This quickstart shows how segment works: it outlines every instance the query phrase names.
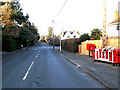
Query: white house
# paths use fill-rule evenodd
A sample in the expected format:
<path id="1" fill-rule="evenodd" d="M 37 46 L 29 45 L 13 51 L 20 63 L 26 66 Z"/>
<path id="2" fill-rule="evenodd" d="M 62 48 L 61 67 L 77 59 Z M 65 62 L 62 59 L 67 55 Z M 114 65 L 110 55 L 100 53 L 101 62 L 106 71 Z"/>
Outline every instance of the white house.
<path id="1" fill-rule="evenodd" d="M 74 38 L 79 38 L 80 36 L 76 30 L 72 31 L 63 31 L 62 35 L 61 36 L 61 40 Z"/>
<path id="2" fill-rule="evenodd" d="M 120 19 L 119 12 L 117 10 L 115 13 L 115 17 L 113 21 L 109 23 L 108 30 L 108 37 L 111 38 L 116 38 L 120 37 Z"/>

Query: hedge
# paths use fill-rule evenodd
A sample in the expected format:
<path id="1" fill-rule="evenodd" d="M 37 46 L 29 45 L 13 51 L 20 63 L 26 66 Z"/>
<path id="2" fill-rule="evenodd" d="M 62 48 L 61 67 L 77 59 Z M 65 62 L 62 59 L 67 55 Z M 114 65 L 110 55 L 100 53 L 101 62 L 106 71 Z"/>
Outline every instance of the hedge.
<path id="1" fill-rule="evenodd" d="M 68 51 L 73 52 L 78 52 L 79 39 L 65 39 L 67 40 L 62 40 L 62 48 Z"/>
<path id="2" fill-rule="evenodd" d="M 18 48 L 17 43 L 17 41 L 13 39 L 6 39 L 2 41 L 2 51 L 9 51 L 7 52 L 12 51 L 13 51 L 17 49 Z"/>

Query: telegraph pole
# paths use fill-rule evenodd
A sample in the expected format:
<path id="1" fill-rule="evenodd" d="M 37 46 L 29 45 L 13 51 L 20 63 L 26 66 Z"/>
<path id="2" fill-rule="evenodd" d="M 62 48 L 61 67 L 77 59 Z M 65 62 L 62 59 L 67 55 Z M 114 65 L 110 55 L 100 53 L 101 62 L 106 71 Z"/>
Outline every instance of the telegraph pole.
<path id="1" fill-rule="evenodd" d="M 103 41 L 102 46 L 103 49 L 106 45 L 106 0 L 103 0 L 104 10 L 103 22 L 103 26 L 102 37 L 102 43 Z"/>
<path id="2" fill-rule="evenodd" d="M 60 53 L 62 49 L 62 41 L 61 41 L 63 34 L 63 27 L 62 27 L 60 36 L 59 40 L 60 38 Z"/>
<path id="3" fill-rule="evenodd" d="M 66 0 L 63 5 L 60 9 L 59 11 L 56 15 L 56 18 L 58 16 L 65 6 L 68 0 Z M 53 20 L 52 19 L 52 23 L 53 33 L 53 51 L 54 49 L 54 25 L 55 21 Z"/>

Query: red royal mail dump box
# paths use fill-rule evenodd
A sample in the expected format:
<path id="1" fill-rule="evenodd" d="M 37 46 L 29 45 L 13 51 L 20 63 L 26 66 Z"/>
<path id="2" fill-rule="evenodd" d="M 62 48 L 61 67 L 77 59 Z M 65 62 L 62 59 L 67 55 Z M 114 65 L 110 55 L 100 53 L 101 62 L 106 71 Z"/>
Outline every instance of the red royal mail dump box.
<path id="1" fill-rule="evenodd" d="M 90 43 L 87 43 L 87 50 L 90 50 Z"/>
<path id="2" fill-rule="evenodd" d="M 94 51 L 95 51 L 95 45 L 90 43 L 87 43 L 87 50 Z"/>

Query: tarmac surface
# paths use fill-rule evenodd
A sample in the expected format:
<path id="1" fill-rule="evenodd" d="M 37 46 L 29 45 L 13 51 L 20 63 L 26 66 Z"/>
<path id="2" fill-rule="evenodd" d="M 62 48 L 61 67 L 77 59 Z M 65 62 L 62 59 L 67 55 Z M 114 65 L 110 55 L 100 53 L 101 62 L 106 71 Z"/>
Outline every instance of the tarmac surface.
<path id="1" fill-rule="evenodd" d="M 55 50 L 52 50 L 52 47 L 47 45 L 46 43 L 41 43 L 40 45 L 33 47 L 28 48 L 30 49 L 22 49 L 22 51 L 16 51 L 16 53 L 12 52 L 9 54 L 10 53 L 5 53 L 3 54 L 2 75 L 3 75 L 2 80 L 3 85 L 1 86 L 4 88 L 105 88 L 101 84 L 92 78 L 77 67 L 58 54 Z M 13 55 L 14 54 L 16 55 Z M 12 56 L 9 56 L 10 55 Z"/>
<path id="2" fill-rule="evenodd" d="M 93 77 L 101 82 L 105 85 L 110 88 L 119 88 L 120 86 L 120 77 L 119 79 L 120 73 L 120 67 L 114 66 L 113 67 L 111 63 L 102 62 L 98 61 L 94 62 L 93 58 L 85 55 L 78 55 L 80 54 L 76 53 L 77 54 L 63 50 L 61 52 L 58 50 L 56 50 L 59 54 L 73 63 L 77 65 L 83 70 L 89 74 Z"/>

